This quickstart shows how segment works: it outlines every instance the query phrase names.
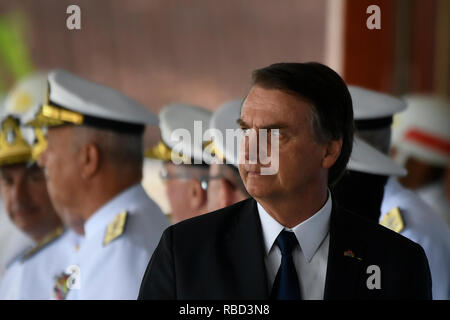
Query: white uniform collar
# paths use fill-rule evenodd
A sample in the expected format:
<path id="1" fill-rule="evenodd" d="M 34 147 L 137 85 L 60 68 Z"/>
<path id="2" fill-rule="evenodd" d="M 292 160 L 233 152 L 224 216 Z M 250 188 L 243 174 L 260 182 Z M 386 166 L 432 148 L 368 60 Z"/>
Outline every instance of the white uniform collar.
<path id="1" fill-rule="evenodd" d="M 307 261 L 310 262 L 315 253 L 326 236 L 328 234 L 330 217 L 332 206 L 332 201 L 330 192 L 328 189 L 328 199 L 322 208 L 309 218 L 293 228 L 286 228 L 277 221 L 257 202 L 257 205 L 263 233 L 266 255 L 268 255 L 273 246 L 274 243 L 279 234 L 283 229 L 293 231 L 295 234 L 301 249 Z"/>
<path id="2" fill-rule="evenodd" d="M 115 216 L 120 213 L 124 210 L 131 210 L 135 203 L 139 202 L 139 200 L 145 192 L 142 187 L 140 183 L 138 183 L 124 190 L 117 195 L 106 203 L 100 208 L 91 216 L 87 220 L 84 225 L 85 237 L 87 238 L 95 234 L 100 229 L 104 230 L 107 225 L 112 222 Z"/>

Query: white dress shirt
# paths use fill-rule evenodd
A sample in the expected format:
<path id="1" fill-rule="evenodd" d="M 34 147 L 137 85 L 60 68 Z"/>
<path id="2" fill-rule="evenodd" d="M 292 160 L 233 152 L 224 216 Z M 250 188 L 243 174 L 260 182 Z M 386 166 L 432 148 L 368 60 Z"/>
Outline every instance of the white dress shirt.
<path id="1" fill-rule="evenodd" d="M 281 263 L 281 253 L 279 248 L 274 243 L 279 234 L 282 230 L 293 231 L 299 243 L 292 253 L 294 262 L 296 268 L 300 286 L 302 299 L 307 300 L 323 300 L 329 248 L 329 225 L 332 203 L 330 192 L 328 190 L 328 198 L 324 206 L 312 216 L 298 225 L 291 229 L 283 226 L 277 221 L 258 203 L 258 211 L 261 222 L 265 248 L 265 263 L 268 279 L 269 292 L 271 292 L 272 286 Z"/>

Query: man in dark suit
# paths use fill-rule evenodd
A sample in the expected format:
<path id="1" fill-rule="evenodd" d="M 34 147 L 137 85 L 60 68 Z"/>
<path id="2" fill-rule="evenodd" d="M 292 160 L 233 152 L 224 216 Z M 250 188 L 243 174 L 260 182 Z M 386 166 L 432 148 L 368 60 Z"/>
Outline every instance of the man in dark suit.
<path id="1" fill-rule="evenodd" d="M 420 246 L 385 228 L 337 207 L 328 188 L 339 180 L 344 171 L 352 150 L 353 132 L 353 115 L 351 97 L 343 80 L 332 69 L 317 63 L 279 63 L 253 72 L 253 84 L 243 104 L 239 123 L 244 133 L 239 169 L 242 179 L 251 198 L 217 211 L 176 224 L 165 231 L 145 273 L 139 295 L 140 299 L 341 299 L 403 298 L 431 299 L 431 279 L 427 260 L 423 250 Z M 268 133 L 267 149 L 271 150 L 269 164 L 259 158 L 253 163 L 250 145 L 264 138 L 259 129 L 266 129 Z M 278 138 L 278 153 L 272 150 L 272 135 Z M 268 167 L 279 168 L 274 174 L 263 174 Z"/>

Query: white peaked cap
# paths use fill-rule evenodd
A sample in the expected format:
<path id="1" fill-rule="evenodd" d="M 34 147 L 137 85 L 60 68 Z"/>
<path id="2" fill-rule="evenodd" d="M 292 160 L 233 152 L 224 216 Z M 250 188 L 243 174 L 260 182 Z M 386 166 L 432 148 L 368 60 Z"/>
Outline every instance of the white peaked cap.
<path id="1" fill-rule="evenodd" d="M 41 107 L 46 103 L 47 81 L 47 72 L 39 71 L 22 78 L 8 93 L 4 102 L 4 107 L 1 112 L 2 122 L 9 117 L 17 119 L 21 136 L 26 142 L 32 148 L 31 155 L 34 161 L 44 151 L 47 145 L 45 137 L 45 131 L 38 128 L 33 128 L 22 126 L 24 123 L 23 119 L 28 115 L 38 113 Z M 23 149 L 18 153 L 24 154 L 23 147 L 20 143 L 10 147 L 10 150 L 1 150 L 5 159 L 9 157 L 4 153 L 13 152 Z M 9 129 L 17 130 L 11 127 L 12 122 L 8 120 L 8 125 Z M 10 161 L 18 160 L 13 157 Z"/>
<path id="2" fill-rule="evenodd" d="M 384 154 L 357 137 L 355 137 L 354 140 L 352 153 L 348 164 L 347 169 L 359 172 L 381 175 L 388 176 L 404 176 L 407 174 L 406 170 L 394 162 L 394 161 Z"/>
<path id="3" fill-rule="evenodd" d="M 46 102 L 47 82 L 47 73 L 43 72 L 36 72 L 22 79 L 10 90 L 5 98 L 4 104 L 4 108 L 2 112 L 3 117 L 11 115 L 21 120 L 24 115 L 28 113 L 37 113 L 42 105 Z"/>
<path id="4" fill-rule="evenodd" d="M 227 141 L 227 137 L 226 133 L 227 129 L 231 129 L 235 132 L 240 129 L 240 127 L 237 122 L 240 117 L 241 106 L 244 99 L 235 99 L 225 103 L 214 112 L 211 118 L 210 127 L 212 129 L 218 130 L 223 138 L 224 139 L 213 139 L 214 149 L 217 155 L 224 158 L 225 163 L 231 164 L 238 168 L 239 156 L 239 141 L 233 137 L 234 141 Z"/>
<path id="5" fill-rule="evenodd" d="M 391 116 L 406 109 L 407 106 L 405 101 L 390 95 L 367 89 L 351 85 L 349 85 L 348 88 L 352 98 L 354 115 L 354 120 L 368 120 L 387 117 Z"/>
<path id="6" fill-rule="evenodd" d="M 48 76 L 49 95 L 47 104 L 52 108 L 56 108 L 57 112 L 51 113 L 49 120 L 56 120 L 52 118 L 53 114 L 60 115 L 60 110 L 68 110 L 73 113 L 85 116 L 80 124 L 87 124 L 94 125 L 102 123 L 104 121 L 116 124 L 141 125 L 158 125 L 158 117 L 149 109 L 118 91 L 109 87 L 93 82 L 61 69 L 55 69 L 50 72 Z M 33 121 L 37 114 L 32 114 L 23 120 L 29 122 Z"/>
<path id="7" fill-rule="evenodd" d="M 399 156 L 406 160 L 409 155 L 435 165 L 446 166 L 450 164 L 450 106 L 449 101 L 439 97 L 420 95 L 411 95 L 404 97 L 408 103 L 408 110 L 398 115 L 394 118 L 393 131 L 392 135 L 393 145 L 397 149 Z"/>
<path id="8" fill-rule="evenodd" d="M 170 104 L 164 107 L 160 112 L 159 116 L 161 135 L 162 141 L 171 149 L 181 147 L 183 152 L 183 156 L 188 157 L 197 162 L 208 162 L 205 158 L 211 156 L 204 153 L 204 147 L 207 142 L 203 139 L 205 131 L 209 128 L 211 115 L 211 111 L 205 109 L 197 106 L 177 103 L 178 104 Z M 176 137 L 172 134 L 178 129 L 184 129 L 183 131 L 190 134 L 190 139 L 188 140 L 184 138 Z M 174 150 L 178 152 L 182 150 Z"/>

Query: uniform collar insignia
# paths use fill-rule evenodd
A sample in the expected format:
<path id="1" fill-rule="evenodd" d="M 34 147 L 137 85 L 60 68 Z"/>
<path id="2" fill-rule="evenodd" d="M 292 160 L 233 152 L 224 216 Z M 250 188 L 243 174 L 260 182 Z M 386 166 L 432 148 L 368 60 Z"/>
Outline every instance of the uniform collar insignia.
<path id="1" fill-rule="evenodd" d="M 398 233 L 402 231 L 403 230 L 405 226 L 403 218 L 400 209 L 397 207 L 395 207 L 386 214 L 383 218 L 380 223 L 381 225 L 394 231 Z"/>
<path id="2" fill-rule="evenodd" d="M 64 228 L 61 226 L 49 233 L 35 246 L 25 253 L 22 259 L 24 261 L 28 259 L 52 242 L 61 236 L 64 232 Z"/>
<path id="3" fill-rule="evenodd" d="M 128 214 L 128 212 L 124 210 L 120 213 L 116 215 L 113 221 L 108 224 L 103 242 L 104 247 L 110 243 L 110 242 L 122 235 L 125 229 L 126 222 Z"/>

